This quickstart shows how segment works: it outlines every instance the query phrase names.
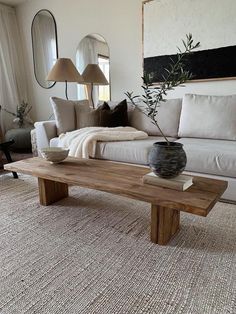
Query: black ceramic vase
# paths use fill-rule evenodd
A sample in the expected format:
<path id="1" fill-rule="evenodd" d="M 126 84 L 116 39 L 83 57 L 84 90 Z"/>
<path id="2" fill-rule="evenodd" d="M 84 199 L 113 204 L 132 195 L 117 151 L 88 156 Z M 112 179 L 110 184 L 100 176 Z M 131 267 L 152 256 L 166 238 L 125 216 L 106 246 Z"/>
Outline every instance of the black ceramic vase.
<path id="1" fill-rule="evenodd" d="M 169 146 L 167 142 L 155 142 L 152 148 L 148 155 L 149 165 L 152 171 L 158 176 L 164 178 L 173 178 L 177 176 L 184 171 L 187 161 L 186 154 L 181 143 L 173 142 L 169 142 Z"/>

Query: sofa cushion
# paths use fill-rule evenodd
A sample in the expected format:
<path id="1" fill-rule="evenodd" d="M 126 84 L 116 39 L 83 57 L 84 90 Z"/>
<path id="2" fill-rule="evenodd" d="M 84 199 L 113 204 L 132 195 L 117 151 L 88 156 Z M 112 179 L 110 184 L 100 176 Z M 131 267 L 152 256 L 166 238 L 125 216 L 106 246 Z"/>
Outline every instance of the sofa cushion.
<path id="1" fill-rule="evenodd" d="M 187 164 L 185 170 L 215 175 L 226 176 L 236 178 L 236 141 L 206 139 L 187 138 L 183 138 L 176 141 L 184 145 L 183 147 L 187 155 Z"/>
<path id="2" fill-rule="evenodd" d="M 80 113 L 78 112 L 84 111 L 88 111 L 90 110 L 89 106 L 89 102 L 86 100 L 75 101 L 67 100 L 55 97 L 51 97 L 50 100 L 53 110 L 55 118 L 57 130 L 57 134 L 59 135 L 62 133 L 68 132 L 76 129 L 75 109 L 78 114 Z"/>
<path id="3" fill-rule="evenodd" d="M 120 104 L 121 101 L 107 101 L 105 102 L 109 105 L 110 109 L 114 109 L 118 104 Z M 129 111 L 133 111 L 134 110 L 133 106 L 131 102 L 126 101 L 127 103 L 127 109 L 128 113 Z M 99 101 L 98 106 L 102 106 L 100 105 L 104 104 L 104 101 Z"/>
<path id="4" fill-rule="evenodd" d="M 76 129 L 95 126 L 103 126 L 102 124 L 101 117 L 102 111 L 107 108 L 105 107 L 108 106 L 109 109 L 109 107 L 110 106 L 104 104 L 95 109 L 90 109 L 90 111 L 79 111 L 79 107 L 77 105 L 76 110 L 76 117 L 77 125 Z"/>
<path id="5" fill-rule="evenodd" d="M 95 126 L 108 127 L 110 127 L 127 126 L 128 124 L 127 103 L 125 99 L 112 109 L 111 109 L 109 105 L 105 102 L 102 104 L 96 109 L 87 112 L 85 111 L 78 114 L 77 113 L 77 108 L 76 111 L 77 129 L 80 128 Z"/>
<path id="6" fill-rule="evenodd" d="M 105 101 L 102 107 L 101 116 L 101 126 L 108 127 L 112 127 L 127 126 L 128 124 L 127 102 L 127 101 L 125 99 L 118 104 L 112 109 L 109 106 Z"/>
<path id="7" fill-rule="evenodd" d="M 178 133 L 179 121 L 180 117 L 182 100 L 180 99 L 170 99 L 165 102 L 161 102 L 159 106 L 157 118 L 159 125 L 165 136 L 177 137 Z M 152 123 L 151 119 L 146 116 L 139 110 L 136 108 L 130 112 L 129 119 L 130 125 L 151 135 L 155 135 L 160 136 L 161 134 L 157 127 Z"/>
<path id="8" fill-rule="evenodd" d="M 206 96 L 202 95 L 186 94 L 183 99 L 182 110 L 180 119 L 180 123 L 178 136 L 181 137 L 210 138 L 215 139 L 236 140 L 236 95 L 226 96 Z"/>
<path id="9" fill-rule="evenodd" d="M 148 154 L 153 144 L 158 141 L 163 141 L 163 137 L 153 137 L 149 136 L 148 138 L 141 140 L 125 141 L 103 142 L 98 142 L 96 147 L 96 151 L 95 158 L 130 163 L 146 165 L 148 164 Z M 172 137 L 170 140 L 174 140 Z"/>

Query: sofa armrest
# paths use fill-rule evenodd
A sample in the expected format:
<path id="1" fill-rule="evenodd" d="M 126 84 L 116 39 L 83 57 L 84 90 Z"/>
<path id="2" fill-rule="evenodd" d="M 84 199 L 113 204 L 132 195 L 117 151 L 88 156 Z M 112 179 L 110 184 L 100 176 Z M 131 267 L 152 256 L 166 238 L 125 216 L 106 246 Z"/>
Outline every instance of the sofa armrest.
<path id="1" fill-rule="evenodd" d="M 36 136 L 37 148 L 38 150 L 45 147 L 49 147 L 50 145 L 50 140 L 55 137 L 57 137 L 57 133 L 56 122 L 53 120 L 49 120 L 51 121 L 45 121 L 35 122 L 34 127 L 35 125 Z"/>

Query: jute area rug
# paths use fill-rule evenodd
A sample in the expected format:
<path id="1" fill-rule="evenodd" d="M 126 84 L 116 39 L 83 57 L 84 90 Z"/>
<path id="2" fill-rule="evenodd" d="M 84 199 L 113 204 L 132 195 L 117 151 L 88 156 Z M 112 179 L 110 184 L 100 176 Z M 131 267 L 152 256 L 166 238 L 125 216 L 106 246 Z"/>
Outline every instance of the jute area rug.
<path id="1" fill-rule="evenodd" d="M 148 204 L 97 191 L 74 187 L 70 188 L 70 197 L 46 208 L 38 204 L 37 179 L 21 175 L 17 181 L 8 173 L 0 177 L 0 314 L 44 313 L 57 314 L 92 313 L 120 313 L 124 314 L 129 313 L 194 313 L 198 314 L 213 313 L 236 313 L 235 299 L 236 295 L 236 256 L 236 206 L 228 204 L 218 203 L 207 218 L 184 214 L 181 218 L 182 226 L 181 230 L 168 246 L 159 246 L 149 242 L 150 209 Z"/>

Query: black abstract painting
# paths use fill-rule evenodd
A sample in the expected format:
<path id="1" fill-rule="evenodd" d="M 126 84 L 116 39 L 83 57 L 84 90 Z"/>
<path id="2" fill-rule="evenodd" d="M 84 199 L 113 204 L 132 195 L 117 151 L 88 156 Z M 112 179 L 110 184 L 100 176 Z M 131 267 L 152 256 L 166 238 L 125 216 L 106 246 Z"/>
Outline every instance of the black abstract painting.
<path id="1" fill-rule="evenodd" d="M 184 62 L 186 69 L 190 71 L 193 75 L 193 80 L 201 80 L 212 79 L 227 78 L 236 77 L 236 46 L 227 46 L 227 47 L 198 51 L 191 54 L 187 56 Z M 151 82 L 159 82 L 163 81 L 163 75 L 166 75 L 168 73 L 164 70 L 169 67 L 171 60 L 176 61 L 177 55 L 162 55 L 164 56 L 159 56 L 144 58 L 144 73 L 149 76 Z"/>

